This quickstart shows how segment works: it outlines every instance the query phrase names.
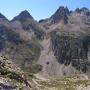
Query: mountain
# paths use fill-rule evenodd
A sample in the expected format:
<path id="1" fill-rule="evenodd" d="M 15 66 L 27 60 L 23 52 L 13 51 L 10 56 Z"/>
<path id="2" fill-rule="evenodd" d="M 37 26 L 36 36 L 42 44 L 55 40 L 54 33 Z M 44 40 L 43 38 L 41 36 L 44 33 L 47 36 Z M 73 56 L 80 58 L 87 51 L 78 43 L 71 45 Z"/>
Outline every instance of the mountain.
<path id="1" fill-rule="evenodd" d="M 29 80 L 28 82 L 31 82 L 30 86 L 37 86 L 34 88 L 39 88 L 35 90 L 37 90 L 41 89 L 48 90 L 53 90 L 52 86 L 53 87 L 57 87 L 56 90 L 58 90 L 61 88 L 56 85 L 56 83 L 60 86 L 62 82 L 58 82 L 58 80 L 56 80 L 58 78 L 65 77 L 69 76 L 70 77 L 76 75 L 72 79 L 77 77 L 80 82 L 78 85 L 82 84 L 80 77 L 81 78 L 83 74 L 86 82 L 86 77 L 89 78 L 90 72 L 90 13 L 89 9 L 85 8 L 86 7 L 81 8 L 77 8 L 75 11 L 71 11 L 66 7 L 60 6 L 57 10 L 52 16 L 46 19 L 43 19 L 39 21 L 39 22 L 34 19 L 27 10 L 23 11 L 18 15 L 14 17 L 10 22 L 4 15 L 0 14 L 0 54 L 4 56 L 9 58 L 8 61 L 10 61 L 16 65 L 16 68 L 19 68 L 20 72 L 24 72 L 20 74 L 19 75 L 21 80 L 21 74 L 25 74 Z M 12 67 L 9 70 L 5 67 L 8 67 L 7 60 L 5 64 L 5 65 L 4 70 L 1 66 L 0 69 L 3 74 L 5 69 L 6 71 L 6 69 L 9 71 L 4 75 L 8 76 L 7 74 L 13 75 L 9 74 L 12 73 L 11 70 Z M 76 82 L 69 81 L 69 78 L 68 78 L 64 81 L 71 84 L 72 83 L 77 87 L 76 81 Z M 16 71 L 12 72 L 16 75 L 15 77 L 19 76 L 15 74 L 19 71 L 15 69 Z M 62 83 L 67 89 L 67 84 L 64 84 L 64 82 Z M 17 84 L 13 85 L 10 84 L 10 86 L 17 86 Z M 52 82 L 52 78 L 55 78 L 55 80 Z M 70 86 L 72 85 L 68 85 L 70 88 L 72 90 Z M 2 58 L 1 61 L 1 65 L 2 65 Z M 9 66 L 14 66 L 12 64 Z M 6 81 L 7 79 L 9 77 L 6 77 Z M 16 79 L 17 83 L 19 82 Z M 9 78 L 12 80 L 10 76 Z M 5 77 L 0 76 L 3 78 Z M 49 80 L 45 79 L 48 78 Z M 4 83 L 3 86 L 5 86 Z M 20 86 L 23 87 L 23 86 L 24 85 Z"/>
<path id="2" fill-rule="evenodd" d="M 75 11 L 69 11 L 68 8 L 60 7 L 59 8 L 50 18 L 49 18 L 45 20 L 41 20 L 39 23 L 47 30 L 45 30 L 46 34 L 46 38 L 43 41 L 42 46 L 45 48 L 43 49 L 45 50 L 41 51 L 41 55 L 39 59 L 38 64 L 39 64 L 44 67 L 43 68 L 41 72 L 39 73 L 45 76 L 50 76 L 59 77 L 64 75 L 66 76 L 79 73 L 88 73 L 89 76 L 90 72 L 89 74 L 90 66 L 90 49 L 89 51 L 90 45 L 90 14 L 89 16 L 90 11 L 86 8 L 85 7 L 80 9 L 76 9 Z M 51 22 L 54 21 L 54 23 Z"/>

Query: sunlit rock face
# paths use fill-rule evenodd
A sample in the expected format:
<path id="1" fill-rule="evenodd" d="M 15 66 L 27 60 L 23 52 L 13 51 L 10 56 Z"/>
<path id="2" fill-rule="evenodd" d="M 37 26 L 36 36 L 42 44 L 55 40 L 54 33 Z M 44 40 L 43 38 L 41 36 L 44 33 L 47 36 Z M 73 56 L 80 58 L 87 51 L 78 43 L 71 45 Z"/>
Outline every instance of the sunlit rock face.
<path id="1" fill-rule="evenodd" d="M 62 34 L 60 35 L 56 33 L 55 35 L 55 32 L 53 36 L 52 34 L 52 41 L 51 39 L 52 43 L 52 49 L 56 58 L 60 64 L 64 64 L 66 66 L 70 65 L 70 64 L 78 70 L 85 73 L 89 70 L 88 69 L 90 61 L 90 54 L 89 56 L 90 52 L 90 36 L 80 36 L 74 37 L 76 36 L 62 35 Z"/>

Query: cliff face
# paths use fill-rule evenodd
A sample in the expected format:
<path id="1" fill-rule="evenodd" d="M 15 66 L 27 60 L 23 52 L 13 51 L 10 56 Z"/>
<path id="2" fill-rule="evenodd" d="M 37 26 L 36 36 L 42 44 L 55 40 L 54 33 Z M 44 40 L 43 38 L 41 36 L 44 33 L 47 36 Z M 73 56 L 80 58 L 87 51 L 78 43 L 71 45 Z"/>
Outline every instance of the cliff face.
<path id="1" fill-rule="evenodd" d="M 66 66 L 70 65 L 70 64 L 78 70 L 85 73 L 88 71 L 89 64 L 90 62 L 89 63 L 89 58 L 88 54 L 90 53 L 89 49 L 90 47 L 90 36 L 86 35 L 88 36 L 82 36 L 84 37 L 80 36 L 77 37 L 68 35 L 66 36 L 67 35 L 63 35 L 58 32 L 58 33 L 55 34 L 55 32 L 53 36 L 52 34 L 52 41 L 51 39 L 52 45 L 52 50 L 54 51 L 54 55 L 55 55 L 57 59 L 60 64 L 64 64 Z"/>

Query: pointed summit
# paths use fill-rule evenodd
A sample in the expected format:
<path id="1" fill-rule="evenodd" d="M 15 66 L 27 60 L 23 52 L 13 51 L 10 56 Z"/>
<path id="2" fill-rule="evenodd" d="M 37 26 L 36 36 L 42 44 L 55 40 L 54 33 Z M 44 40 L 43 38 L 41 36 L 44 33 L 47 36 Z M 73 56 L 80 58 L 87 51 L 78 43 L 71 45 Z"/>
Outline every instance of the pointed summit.
<path id="1" fill-rule="evenodd" d="M 32 19 L 33 19 L 33 18 L 27 10 L 25 10 L 21 12 L 18 16 L 14 17 L 15 18 L 11 21 L 19 20 L 17 21 L 24 21 L 29 18 Z"/>
<path id="2" fill-rule="evenodd" d="M 54 13 L 51 17 L 52 20 L 53 18 L 53 22 L 56 23 L 60 21 L 61 20 L 65 21 L 63 22 L 65 23 L 69 22 L 67 21 L 68 19 L 69 11 L 67 7 L 60 6 L 62 7 L 59 7 L 57 11 L 56 10 L 55 15 Z"/>

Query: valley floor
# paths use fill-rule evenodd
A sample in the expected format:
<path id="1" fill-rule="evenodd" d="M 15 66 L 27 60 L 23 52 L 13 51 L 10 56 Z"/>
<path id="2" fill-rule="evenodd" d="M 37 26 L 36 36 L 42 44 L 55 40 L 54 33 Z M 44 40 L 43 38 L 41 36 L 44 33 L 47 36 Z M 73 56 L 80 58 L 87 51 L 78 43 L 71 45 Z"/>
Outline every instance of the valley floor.
<path id="1" fill-rule="evenodd" d="M 31 80 L 36 84 L 37 88 L 37 90 L 90 90 L 90 81 L 87 77 L 86 75 L 78 75 L 69 77 L 65 77 L 60 79 L 46 79 L 40 75 L 39 74 L 35 74 L 35 77 L 37 77 Z"/>

